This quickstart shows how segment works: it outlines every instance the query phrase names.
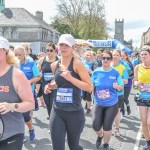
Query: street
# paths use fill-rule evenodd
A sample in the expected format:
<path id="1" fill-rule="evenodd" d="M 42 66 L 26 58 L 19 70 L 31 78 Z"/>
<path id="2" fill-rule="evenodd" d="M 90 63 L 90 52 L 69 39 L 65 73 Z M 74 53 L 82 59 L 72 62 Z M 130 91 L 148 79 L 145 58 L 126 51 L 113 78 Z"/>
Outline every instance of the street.
<path id="1" fill-rule="evenodd" d="M 135 94 L 135 90 L 132 90 L 132 91 L 129 98 L 130 102 L 131 110 L 131 114 L 128 116 L 126 113 L 125 115 L 121 121 L 120 131 L 121 135 L 120 137 L 116 137 L 112 136 L 110 143 L 111 150 L 141 150 L 141 149 L 144 144 L 144 140 L 141 136 L 141 132 L 137 132 L 141 129 L 140 128 L 139 111 L 133 99 Z M 23 150 L 52 150 L 52 146 L 50 138 L 49 129 L 49 122 L 47 119 L 47 113 L 46 108 L 40 107 L 39 111 L 34 111 L 33 116 L 33 124 L 35 129 L 36 137 L 34 141 L 30 141 L 29 138 L 29 134 L 26 126 L 26 132 L 25 134 L 27 141 L 24 143 Z M 95 144 L 97 137 L 96 133 L 93 130 L 91 124 L 92 118 L 91 120 L 91 115 L 87 116 L 86 117 L 86 121 L 84 129 L 81 136 L 80 143 L 83 146 L 84 150 L 96 150 Z M 66 150 L 70 150 L 69 149 L 66 141 Z M 85 104 L 83 100 L 83 108 Z"/>

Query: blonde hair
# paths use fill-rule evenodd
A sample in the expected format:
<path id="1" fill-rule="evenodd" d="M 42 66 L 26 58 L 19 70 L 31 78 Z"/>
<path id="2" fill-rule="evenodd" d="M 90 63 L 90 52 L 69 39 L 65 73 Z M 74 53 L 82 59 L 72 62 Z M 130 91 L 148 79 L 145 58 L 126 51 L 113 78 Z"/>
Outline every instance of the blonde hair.
<path id="1" fill-rule="evenodd" d="M 10 49 L 8 52 L 7 50 L 6 56 L 6 60 L 9 65 L 14 65 L 19 66 L 19 61 L 17 57 L 16 58 L 14 54 Z"/>
<path id="2" fill-rule="evenodd" d="M 75 48 L 74 49 L 72 53 L 73 57 L 79 59 L 80 56 L 79 55 Z"/>
<path id="3" fill-rule="evenodd" d="M 21 53 L 26 54 L 26 51 L 24 46 L 17 46 L 16 48 L 15 46 L 14 52 L 17 50 L 21 51 Z"/>
<path id="4" fill-rule="evenodd" d="M 30 54 L 31 52 L 30 48 L 28 44 L 24 44 L 22 45 L 25 49 L 26 54 Z"/>

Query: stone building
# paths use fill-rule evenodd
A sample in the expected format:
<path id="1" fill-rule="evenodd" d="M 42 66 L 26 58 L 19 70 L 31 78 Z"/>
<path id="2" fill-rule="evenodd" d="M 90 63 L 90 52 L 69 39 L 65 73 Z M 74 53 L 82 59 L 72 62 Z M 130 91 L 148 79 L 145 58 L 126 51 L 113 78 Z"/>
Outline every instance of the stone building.
<path id="1" fill-rule="evenodd" d="M 141 41 L 141 47 L 143 47 L 145 45 L 150 45 L 150 26 L 147 31 L 142 34 Z"/>
<path id="2" fill-rule="evenodd" d="M 131 49 L 133 49 L 132 44 L 132 40 L 128 41 L 125 41 L 124 38 L 124 19 L 120 20 L 115 20 L 115 32 L 114 39 L 118 40 L 119 41 L 124 45 Z"/>
<path id="3" fill-rule="evenodd" d="M 33 53 L 37 54 L 41 51 L 43 51 L 45 50 L 45 46 L 47 42 L 52 42 L 56 44 L 57 44 L 60 34 L 60 33 L 48 25 L 43 19 L 43 14 L 41 11 L 37 11 L 35 16 L 23 8 L 5 8 L 5 0 L 0 0 L 0 35 L 3 36 L 9 40 L 11 44 L 15 46 L 18 45 L 25 43 L 29 44 L 33 51 Z"/>

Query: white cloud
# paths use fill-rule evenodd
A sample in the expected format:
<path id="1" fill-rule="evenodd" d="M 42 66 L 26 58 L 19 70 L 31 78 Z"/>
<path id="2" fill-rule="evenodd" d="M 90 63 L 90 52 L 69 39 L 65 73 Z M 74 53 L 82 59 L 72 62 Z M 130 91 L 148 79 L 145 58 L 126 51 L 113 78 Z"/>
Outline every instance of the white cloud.
<path id="1" fill-rule="evenodd" d="M 115 19 L 123 19 L 124 17 L 124 36 L 125 40 L 133 39 L 133 46 L 138 47 L 140 46 L 141 39 L 141 35 L 150 27 L 150 17 L 148 17 L 149 13 L 149 0 L 138 0 L 140 1 L 134 0 L 106 0 L 106 8 L 105 6 L 106 12 L 106 19 L 112 29 L 114 29 L 115 23 L 114 25 Z"/>

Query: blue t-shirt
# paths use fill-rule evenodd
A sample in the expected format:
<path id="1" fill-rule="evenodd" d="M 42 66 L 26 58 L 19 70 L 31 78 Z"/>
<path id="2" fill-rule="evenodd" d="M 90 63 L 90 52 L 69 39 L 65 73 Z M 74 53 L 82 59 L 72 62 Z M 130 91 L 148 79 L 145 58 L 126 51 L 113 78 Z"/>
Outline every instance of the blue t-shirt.
<path id="1" fill-rule="evenodd" d="M 111 68 L 110 70 L 106 71 L 105 72 L 102 68 L 99 68 L 95 69 L 91 77 L 91 79 L 95 88 L 94 89 L 94 100 L 95 104 L 102 106 L 111 106 L 117 103 L 118 101 L 118 96 L 117 92 L 115 88 L 113 88 L 113 83 L 116 82 L 120 85 L 124 85 L 121 77 L 117 71 L 115 69 Z"/>
<path id="2" fill-rule="evenodd" d="M 40 76 L 40 73 L 38 68 L 35 62 L 31 61 L 28 60 L 27 63 L 25 63 L 21 62 L 20 65 L 20 70 L 24 73 L 28 80 L 32 79 L 32 78 Z M 32 91 L 34 87 L 34 84 L 32 84 Z"/>
<path id="3" fill-rule="evenodd" d="M 84 60 L 83 63 L 86 68 L 89 72 L 90 69 L 92 71 L 93 62 L 88 62 Z"/>
<path id="4" fill-rule="evenodd" d="M 123 64 L 126 68 L 129 74 L 129 70 L 130 71 L 134 72 L 133 68 L 129 62 L 122 61 L 121 64 Z M 132 77 L 131 79 L 129 75 L 128 83 L 123 85 L 126 87 L 131 87 L 132 85 L 132 79 L 133 79 Z M 134 73 L 133 72 L 133 74 L 134 74 Z"/>
<path id="5" fill-rule="evenodd" d="M 132 63 L 134 66 L 134 67 L 139 64 L 139 62 L 138 58 L 134 58 L 132 61 Z"/>

